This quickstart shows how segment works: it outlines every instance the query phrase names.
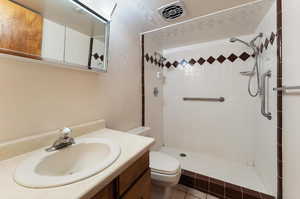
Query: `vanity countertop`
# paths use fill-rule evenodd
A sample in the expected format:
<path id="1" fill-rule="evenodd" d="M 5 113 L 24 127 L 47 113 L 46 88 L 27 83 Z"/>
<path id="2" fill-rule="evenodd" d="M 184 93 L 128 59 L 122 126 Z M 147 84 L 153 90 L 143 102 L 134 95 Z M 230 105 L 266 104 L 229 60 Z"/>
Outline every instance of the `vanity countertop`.
<path id="1" fill-rule="evenodd" d="M 54 188 L 40 189 L 31 189 L 23 187 L 15 183 L 13 179 L 14 171 L 18 165 L 32 153 L 28 153 L 5 160 L 0 161 L 0 180 L 1 198 L 6 199 L 65 199 L 90 198 L 100 190 L 103 188 L 118 176 L 130 165 L 145 153 L 150 147 L 154 143 L 154 139 L 146 137 L 138 136 L 105 128 L 85 135 L 80 137 L 91 138 L 107 138 L 119 144 L 121 148 L 121 154 L 117 160 L 112 165 L 101 172 L 85 180 L 79 182 L 64 186 Z"/>

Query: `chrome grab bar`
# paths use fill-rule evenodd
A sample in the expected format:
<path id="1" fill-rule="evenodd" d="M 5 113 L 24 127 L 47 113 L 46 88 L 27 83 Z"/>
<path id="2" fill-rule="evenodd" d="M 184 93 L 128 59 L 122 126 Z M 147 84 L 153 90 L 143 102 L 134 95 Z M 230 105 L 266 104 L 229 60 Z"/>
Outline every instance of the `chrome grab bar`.
<path id="1" fill-rule="evenodd" d="M 283 86 L 279 88 L 273 88 L 274 91 L 281 91 L 286 92 L 288 90 L 300 90 L 300 86 Z"/>
<path id="2" fill-rule="evenodd" d="M 184 97 L 183 100 L 186 101 L 201 101 L 216 102 L 225 102 L 225 98 L 224 97 L 216 98 L 194 98 Z"/>
<path id="3" fill-rule="evenodd" d="M 270 120 L 272 119 L 272 115 L 271 113 L 266 111 L 266 98 L 268 93 L 266 87 L 266 80 L 271 77 L 271 72 L 270 70 L 268 71 L 262 75 L 262 82 L 261 95 L 262 101 L 261 108 L 261 112 L 263 116 Z"/>

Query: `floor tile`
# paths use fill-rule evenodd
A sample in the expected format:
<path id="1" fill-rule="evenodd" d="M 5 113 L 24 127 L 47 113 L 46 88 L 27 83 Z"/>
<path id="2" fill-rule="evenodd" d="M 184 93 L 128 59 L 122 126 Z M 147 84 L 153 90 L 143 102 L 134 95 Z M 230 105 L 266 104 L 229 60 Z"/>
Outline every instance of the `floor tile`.
<path id="1" fill-rule="evenodd" d="M 219 198 L 209 195 L 207 195 L 207 199 L 217 199 Z"/>
<path id="2" fill-rule="evenodd" d="M 202 197 L 203 198 L 201 198 L 194 196 L 190 194 L 186 194 L 188 195 L 184 198 L 187 199 L 207 199 Z"/>
<path id="3" fill-rule="evenodd" d="M 187 193 L 178 189 L 174 188 L 174 190 L 173 190 L 171 198 L 174 199 L 185 199 L 186 194 Z"/>
<path id="4" fill-rule="evenodd" d="M 175 186 L 174 189 L 176 189 L 180 190 L 184 192 L 187 192 L 189 188 L 190 189 L 192 189 L 184 185 L 179 184 Z"/>
<path id="5" fill-rule="evenodd" d="M 187 190 L 187 194 L 192 195 L 200 199 L 206 199 L 206 195 L 208 195 L 195 189 L 189 188 Z"/>

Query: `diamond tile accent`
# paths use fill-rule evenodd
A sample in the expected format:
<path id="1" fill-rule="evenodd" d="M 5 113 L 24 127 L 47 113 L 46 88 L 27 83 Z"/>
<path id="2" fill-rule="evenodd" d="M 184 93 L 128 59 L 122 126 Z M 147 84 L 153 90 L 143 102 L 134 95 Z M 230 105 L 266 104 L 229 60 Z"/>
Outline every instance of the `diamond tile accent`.
<path id="1" fill-rule="evenodd" d="M 196 64 L 197 62 L 192 58 L 189 62 L 190 65 L 192 66 Z"/>
<path id="2" fill-rule="evenodd" d="M 214 57 L 210 56 L 207 61 L 211 64 L 213 64 L 216 60 Z"/>
<path id="3" fill-rule="evenodd" d="M 231 54 L 227 59 L 232 62 L 233 62 L 238 58 L 235 54 Z"/>
<path id="4" fill-rule="evenodd" d="M 96 58 L 96 61 L 99 57 L 99 54 L 97 53 L 96 52 L 93 56 L 95 60 Z"/>
<path id="5" fill-rule="evenodd" d="M 168 61 L 165 66 L 168 68 L 170 68 L 172 64 Z"/>
<path id="6" fill-rule="evenodd" d="M 273 45 L 275 40 L 276 36 L 274 32 L 272 32 L 270 37 L 270 41 L 271 45 Z"/>
<path id="7" fill-rule="evenodd" d="M 267 50 L 270 42 L 268 38 L 266 38 L 264 46 L 266 50 Z"/>
<path id="8" fill-rule="evenodd" d="M 101 55 L 100 58 L 100 59 L 103 63 L 104 59 L 104 55 Z"/>
<path id="9" fill-rule="evenodd" d="M 177 61 L 176 61 L 174 61 L 173 65 L 176 69 L 179 64 Z"/>
<path id="10" fill-rule="evenodd" d="M 239 57 L 241 60 L 246 61 L 248 58 L 249 60 L 250 55 L 248 53 L 244 52 L 245 53 L 242 53 Z"/>
<path id="11" fill-rule="evenodd" d="M 222 64 L 227 60 L 228 60 L 233 63 L 234 62 L 238 59 L 240 59 L 244 61 L 246 61 L 251 57 L 255 58 L 255 54 L 251 54 L 244 51 L 241 55 L 237 55 L 233 53 L 228 57 L 226 58 L 225 56 L 221 55 L 216 58 L 212 56 L 210 56 L 207 60 L 202 57 L 200 57 L 197 62 L 193 57 L 188 62 L 185 58 L 181 62 L 175 61 L 172 63 L 168 61 L 167 63 L 161 63 L 156 59 L 154 59 L 154 57 L 149 55 L 149 53 L 148 52 L 145 56 L 146 61 L 159 66 L 160 67 L 165 67 L 169 68 L 173 66 L 176 68 L 180 65 L 184 66 L 188 64 L 192 65 L 193 66 L 197 63 L 202 66 L 205 62 L 207 62 L 211 64 L 215 63 L 217 61 L 221 64 Z M 259 49 L 260 53 L 264 53 L 263 52 L 265 48 L 267 50 L 270 45 L 273 45 L 276 40 L 277 35 L 273 32 L 272 32 L 270 36 L 270 38 L 266 38 L 265 41 L 260 44 Z M 101 59 L 104 59 L 104 56 L 102 54 Z"/>
<path id="12" fill-rule="evenodd" d="M 154 61 L 153 57 L 151 55 L 150 60 L 152 64 Z"/>
<path id="13" fill-rule="evenodd" d="M 148 62 L 150 58 L 148 52 L 145 56 L 147 62 Z"/>
<path id="14" fill-rule="evenodd" d="M 201 57 L 197 62 L 201 65 L 202 65 L 207 61 Z"/>
<path id="15" fill-rule="evenodd" d="M 222 64 L 226 59 L 227 58 L 222 55 L 220 55 L 217 59 L 219 62 L 220 63 Z"/>

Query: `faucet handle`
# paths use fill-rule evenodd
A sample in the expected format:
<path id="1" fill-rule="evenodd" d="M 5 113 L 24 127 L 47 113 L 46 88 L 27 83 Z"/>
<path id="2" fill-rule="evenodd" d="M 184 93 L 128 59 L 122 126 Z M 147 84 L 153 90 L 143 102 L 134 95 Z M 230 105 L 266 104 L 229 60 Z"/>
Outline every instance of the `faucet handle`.
<path id="1" fill-rule="evenodd" d="M 58 130 L 62 133 L 62 137 L 65 138 L 69 137 L 69 135 L 72 131 L 73 130 L 67 127 L 63 127 L 65 128 Z"/>

